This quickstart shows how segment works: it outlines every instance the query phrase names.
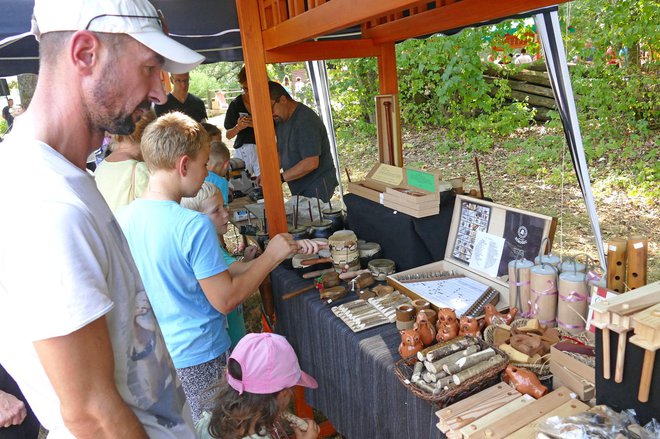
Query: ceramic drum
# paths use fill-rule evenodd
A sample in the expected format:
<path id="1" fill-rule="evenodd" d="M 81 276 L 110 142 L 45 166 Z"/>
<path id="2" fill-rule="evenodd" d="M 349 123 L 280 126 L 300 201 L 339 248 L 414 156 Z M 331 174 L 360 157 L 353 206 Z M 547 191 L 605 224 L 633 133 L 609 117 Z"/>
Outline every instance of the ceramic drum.
<path id="1" fill-rule="evenodd" d="M 340 230 L 331 235 L 328 239 L 331 255 L 336 272 L 360 270 L 360 265 L 357 238 L 354 232 L 347 230 Z"/>

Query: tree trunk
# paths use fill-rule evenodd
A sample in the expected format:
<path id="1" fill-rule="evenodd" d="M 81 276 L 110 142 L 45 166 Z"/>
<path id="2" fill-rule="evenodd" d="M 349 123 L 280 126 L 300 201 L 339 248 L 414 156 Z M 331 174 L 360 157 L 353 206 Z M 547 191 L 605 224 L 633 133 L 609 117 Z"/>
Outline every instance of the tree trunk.
<path id="1" fill-rule="evenodd" d="M 28 108 L 34 93 L 36 87 L 38 75 L 34 74 L 19 74 L 17 78 L 18 85 L 21 102 L 21 105 L 24 110 Z"/>

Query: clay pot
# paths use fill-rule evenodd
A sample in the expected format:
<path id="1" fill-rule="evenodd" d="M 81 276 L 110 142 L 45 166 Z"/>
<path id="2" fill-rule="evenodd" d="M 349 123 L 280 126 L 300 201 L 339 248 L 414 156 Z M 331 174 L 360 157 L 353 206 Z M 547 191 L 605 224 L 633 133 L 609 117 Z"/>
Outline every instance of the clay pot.
<path id="1" fill-rule="evenodd" d="M 326 239 L 333 234 L 332 224 L 331 221 L 327 219 L 322 220 L 317 220 L 312 222 L 310 226 L 309 232 L 310 238 L 314 239 L 315 238 L 322 238 Z"/>
<path id="2" fill-rule="evenodd" d="M 339 230 L 345 229 L 345 219 L 343 210 L 323 210 L 323 219 L 331 221 L 331 228 L 333 232 Z"/>
<path id="3" fill-rule="evenodd" d="M 424 346 L 428 346 L 432 344 L 435 340 L 436 333 L 436 329 L 433 325 L 429 320 L 427 315 L 423 312 L 418 312 L 414 328 L 418 331 L 420 338 Z"/>

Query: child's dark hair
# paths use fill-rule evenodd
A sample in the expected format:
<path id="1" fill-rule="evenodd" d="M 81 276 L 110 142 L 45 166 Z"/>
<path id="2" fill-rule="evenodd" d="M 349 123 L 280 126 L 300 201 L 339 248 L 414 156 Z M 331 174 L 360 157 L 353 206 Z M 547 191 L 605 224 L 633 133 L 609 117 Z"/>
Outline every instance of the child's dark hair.
<path id="1" fill-rule="evenodd" d="M 280 414 L 277 402 L 277 393 L 263 394 L 257 394 L 246 392 L 240 394 L 228 384 L 225 378 L 215 388 L 215 394 L 212 401 L 213 408 L 208 429 L 210 435 L 215 438 L 230 439 L 239 439 L 248 435 L 254 422 L 254 431 L 258 433 L 264 430 L 269 431 Z M 227 364 L 227 373 L 237 380 L 242 380 L 242 372 L 240 364 L 231 357 Z"/>

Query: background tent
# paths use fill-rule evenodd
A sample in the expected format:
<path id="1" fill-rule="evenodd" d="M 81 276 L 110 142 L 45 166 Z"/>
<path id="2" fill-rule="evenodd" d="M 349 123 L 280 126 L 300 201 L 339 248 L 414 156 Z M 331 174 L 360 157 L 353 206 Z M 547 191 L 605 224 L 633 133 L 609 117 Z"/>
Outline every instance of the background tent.
<path id="1" fill-rule="evenodd" d="M 572 90 L 555 6 L 488 21 L 472 23 L 468 25 L 488 25 L 507 19 L 534 16 L 546 58 L 546 62 L 568 145 L 591 223 L 595 241 L 603 268 L 605 263 L 605 254 L 587 168 Z M 204 55 L 209 62 L 242 60 L 243 55 L 235 0 L 151 0 L 156 8 L 162 10 L 171 33 L 177 40 Z M 29 35 L 30 23 L 34 0 L 0 0 L 0 76 L 9 76 L 22 73 L 36 73 L 38 68 L 38 45 L 33 36 Z M 334 140 L 330 103 L 324 64 L 308 64 L 315 93 L 323 118 L 328 126 L 332 144 Z M 320 36 L 314 39 L 361 38 L 360 27 L 349 27 L 344 30 Z M 458 33 L 459 28 L 441 31 L 445 34 Z"/>

